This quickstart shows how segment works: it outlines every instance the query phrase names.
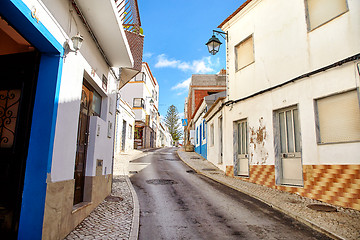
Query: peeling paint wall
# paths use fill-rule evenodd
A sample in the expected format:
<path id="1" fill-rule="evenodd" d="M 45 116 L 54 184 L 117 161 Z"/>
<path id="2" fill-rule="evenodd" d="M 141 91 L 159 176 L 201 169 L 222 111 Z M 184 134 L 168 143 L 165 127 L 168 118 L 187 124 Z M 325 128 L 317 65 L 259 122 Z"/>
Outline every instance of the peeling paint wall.
<path id="1" fill-rule="evenodd" d="M 269 154 L 265 146 L 266 141 L 268 136 L 267 137 L 267 132 L 263 117 L 259 118 L 259 123 L 258 127 L 249 127 L 249 131 L 250 137 L 249 139 L 250 143 L 250 164 L 257 165 L 261 164 L 265 164 L 267 159 L 268 159 Z"/>

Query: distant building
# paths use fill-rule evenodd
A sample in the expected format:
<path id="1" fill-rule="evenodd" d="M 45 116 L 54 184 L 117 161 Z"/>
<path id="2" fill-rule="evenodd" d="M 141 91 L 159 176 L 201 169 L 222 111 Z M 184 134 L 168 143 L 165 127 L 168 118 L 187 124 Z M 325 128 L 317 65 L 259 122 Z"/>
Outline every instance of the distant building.
<path id="1" fill-rule="evenodd" d="M 135 149 L 156 147 L 156 142 L 160 120 L 158 111 L 159 99 L 159 86 L 155 78 L 152 73 L 148 64 L 145 61 L 142 65 L 142 71 L 120 90 L 121 97 L 131 106 L 135 114 L 134 147 Z"/>
<path id="2" fill-rule="evenodd" d="M 184 115 L 188 120 L 188 126 L 184 127 L 184 144 L 190 142 L 194 145 L 194 139 L 191 139 L 195 130 L 192 119 L 195 111 L 199 106 L 204 97 L 216 93 L 221 92 L 226 90 L 226 73 L 223 69 L 219 74 L 196 74 L 192 75 L 191 82 L 189 88 L 188 96 L 185 100 Z"/>

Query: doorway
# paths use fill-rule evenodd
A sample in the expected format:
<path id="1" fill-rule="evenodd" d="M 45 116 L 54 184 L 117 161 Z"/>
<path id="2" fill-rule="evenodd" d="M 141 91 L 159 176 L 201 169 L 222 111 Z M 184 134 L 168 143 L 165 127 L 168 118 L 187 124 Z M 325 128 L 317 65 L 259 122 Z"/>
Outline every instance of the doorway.
<path id="1" fill-rule="evenodd" d="M 303 186 L 303 175 L 301 153 L 301 136 L 299 118 L 299 113 L 296 105 L 292 107 L 277 111 L 275 115 L 275 127 L 276 135 L 280 137 L 276 142 L 279 144 L 280 148 L 279 150 L 280 154 L 277 158 L 277 165 L 278 173 L 277 183 L 284 185 Z"/>
<path id="2" fill-rule="evenodd" d="M 77 148 L 75 164 L 74 175 L 75 182 L 74 195 L 74 200 L 73 204 L 75 205 L 81 202 L 83 202 L 84 198 L 85 169 L 86 165 L 87 150 L 89 138 L 89 130 L 90 110 L 92 99 L 92 92 L 87 86 L 83 85 L 82 88 L 82 92 L 80 106 L 79 120 L 78 125 Z"/>
<path id="3" fill-rule="evenodd" d="M 236 138 L 235 143 L 237 143 L 235 149 L 237 149 L 236 155 L 236 159 L 234 169 L 234 175 L 236 175 L 248 177 L 249 175 L 249 165 L 248 144 L 248 127 L 247 120 L 243 120 L 235 123 L 235 128 L 236 134 L 234 135 Z"/>
<path id="4" fill-rule="evenodd" d="M 220 154 L 218 162 L 220 164 L 224 163 L 223 162 L 223 119 L 221 116 L 219 119 L 219 151 L 220 149 L 219 154 Z"/>
<path id="5" fill-rule="evenodd" d="M 0 55 L 0 69 L 1 73 L 0 90 L 0 187 L 1 191 L 0 198 L 0 235 L 6 239 L 16 237 L 19 221 L 22 198 L 26 162 L 31 128 L 32 114 L 36 89 L 37 78 L 40 55 L 36 50 L 35 52 Z"/>
<path id="6" fill-rule="evenodd" d="M 121 150 L 124 151 L 125 151 L 126 137 L 126 127 L 127 123 L 124 119 L 123 121 L 122 134 L 122 145 Z"/>

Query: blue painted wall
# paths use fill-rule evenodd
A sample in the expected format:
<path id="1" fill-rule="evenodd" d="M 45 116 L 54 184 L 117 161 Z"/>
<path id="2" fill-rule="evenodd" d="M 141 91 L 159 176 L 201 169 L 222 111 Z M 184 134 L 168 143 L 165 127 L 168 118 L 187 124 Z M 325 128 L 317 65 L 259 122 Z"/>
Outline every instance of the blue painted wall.
<path id="1" fill-rule="evenodd" d="M 41 52 L 41 56 L 33 114 L 32 125 L 27 158 L 26 163 L 25 177 L 18 235 L 18 239 L 41 239 L 47 182 L 46 184 L 47 173 L 50 173 L 51 169 L 53 146 L 57 113 L 58 101 L 62 68 L 63 61 L 61 57 L 63 53 L 63 47 L 44 26 L 41 22 L 41 18 L 39 23 L 31 17 L 31 11 L 21 0 L 0 0 L 0 14 L 26 39 Z"/>
<path id="2" fill-rule="evenodd" d="M 196 137 L 195 152 L 199 154 L 206 159 L 207 159 L 207 136 L 206 125 L 205 121 L 202 121 L 198 127 L 196 127 Z M 205 127 L 205 131 L 204 129 Z"/>

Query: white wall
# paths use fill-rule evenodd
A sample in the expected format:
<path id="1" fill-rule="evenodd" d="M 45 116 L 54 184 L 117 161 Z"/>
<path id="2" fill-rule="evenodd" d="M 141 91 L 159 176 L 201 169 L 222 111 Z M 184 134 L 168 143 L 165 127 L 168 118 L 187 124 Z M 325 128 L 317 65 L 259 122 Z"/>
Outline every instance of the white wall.
<path id="1" fill-rule="evenodd" d="M 223 133 L 226 122 L 224 121 L 225 115 L 225 110 L 224 108 L 220 111 L 215 114 L 214 114 L 216 110 L 221 106 L 222 101 L 221 101 L 217 103 L 213 109 L 213 110 L 215 110 L 210 112 L 208 117 L 206 117 L 207 123 L 208 142 L 207 147 L 207 160 L 211 162 L 220 169 L 224 171 L 226 171 L 226 165 L 232 165 L 231 161 L 223 162 L 224 163 L 219 163 L 220 155 L 220 129 L 219 118 L 223 116 Z M 211 141 L 211 130 L 210 130 L 212 123 L 214 127 L 214 143 L 212 146 Z M 223 146 L 226 144 L 230 144 L 229 141 L 224 141 L 223 139 Z M 227 136 L 225 133 L 223 135 Z"/>
<path id="2" fill-rule="evenodd" d="M 222 28 L 229 33 L 229 90 L 230 100 L 240 99 L 260 91 L 279 84 L 301 75 L 336 62 L 359 53 L 360 49 L 360 2 L 355 0 L 348 0 L 349 11 L 318 28 L 308 32 L 307 27 L 304 0 L 298 0 L 290 1 L 286 0 L 254 0 Z M 250 164 L 275 164 L 273 115 L 275 110 L 290 106 L 297 105 L 299 111 L 301 134 L 303 164 L 358 164 L 360 157 L 360 142 L 319 145 L 316 139 L 314 100 L 318 98 L 357 88 L 359 82 L 354 62 L 350 62 L 276 89 L 256 96 L 224 108 L 226 116 L 224 124 L 224 165 L 233 165 L 233 122 L 247 118 L 250 137 L 256 137 L 256 132 L 264 126 L 263 144 L 250 144 Z M 253 33 L 255 62 L 239 71 L 235 71 L 235 45 Z M 214 161 L 213 156 L 216 151 L 215 147 L 209 147 L 208 152 L 209 160 Z M 209 131 L 211 122 L 207 124 Z M 215 124 L 215 133 L 217 128 Z"/>
<path id="3" fill-rule="evenodd" d="M 109 94 L 115 89 L 115 78 L 109 73 L 109 68 L 84 25 L 75 12 L 68 8 L 72 5 L 67 1 L 60 1 L 42 0 L 44 1 L 24 0 L 25 4 L 31 9 L 35 9 L 39 20 L 61 44 L 68 39 L 80 32 L 84 39 L 83 45 L 77 55 L 71 51 L 64 59 L 58 103 L 58 110 L 55 134 L 53 155 L 51 173 L 51 180 L 52 182 L 74 179 L 74 170 L 80 103 L 83 79 L 85 78 L 88 82 L 102 97 L 102 108 L 100 118 L 92 117 L 90 124 L 90 136 L 95 137 L 94 126 L 95 122 L 102 126 L 100 136 L 107 136 L 107 122 L 115 123 L 115 98 Z M 107 167 L 107 174 L 111 173 L 113 138 L 94 137 L 90 142 L 87 163 L 86 176 L 93 176 L 95 173 L 95 166 L 94 162 L 98 158 L 104 159 L 104 168 Z M 102 90 L 102 83 L 101 79 L 103 74 L 108 78 L 108 91 Z M 111 105 L 112 109 L 108 109 Z M 97 118 L 96 122 L 93 118 Z"/>
<path id="4" fill-rule="evenodd" d="M 117 118 L 117 123 L 116 136 L 117 136 L 115 149 L 115 153 L 118 154 L 122 151 L 122 141 L 123 121 L 125 120 L 127 125 L 126 128 L 125 152 L 129 151 L 129 150 L 133 149 L 134 145 L 134 137 L 135 119 L 135 115 L 134 113 L 128 105 L 124 102 L 120 100 L 120 103 L 118 107 Z M 131 138 L 129 134 L 130 128 L 129 130 L 129 125 L 133 126 L 132 127 L 131 132 Z"/>
<path id="5" fill-rule="evenodd" d="M 305 5 L 304 0 L 295 0 L 291 1 L 285 0 L 254 0 L 239 13 L 223 27 L 223 31 L 228 31 L 229 37 L 228 47 L 229 51 L 229 59 L 230 99 L 237 99 L 286 81 L 305 73 L 325 66 L 360 52 L 360 18 L 359 14 L 360 2 L 356 0 L 348 0 L 349 11 L 326 24 L 310 32 L 307 29 Z M 255 63 L 239 71 L 235 72 L 235 46 L 253 33 Z"/>

